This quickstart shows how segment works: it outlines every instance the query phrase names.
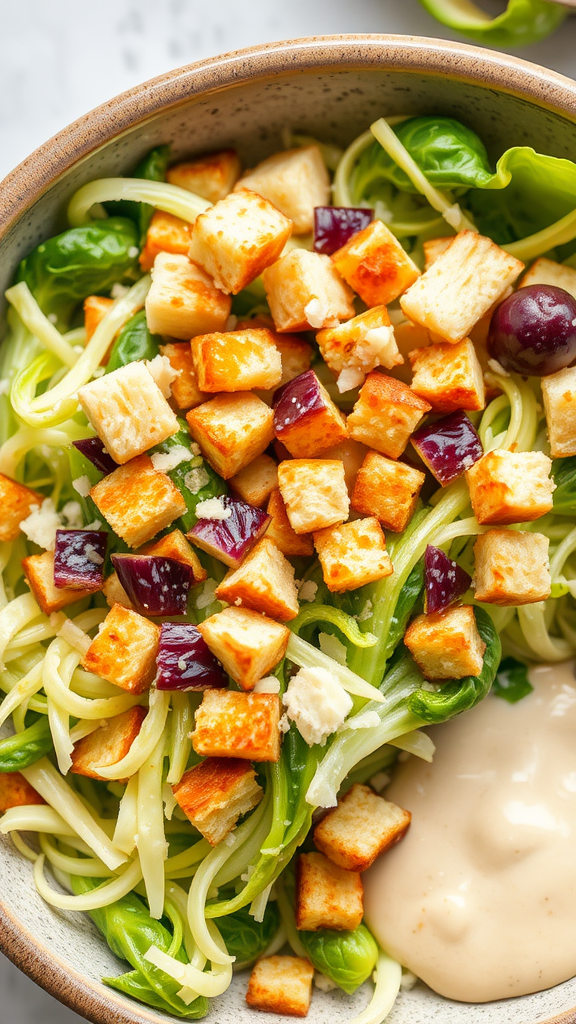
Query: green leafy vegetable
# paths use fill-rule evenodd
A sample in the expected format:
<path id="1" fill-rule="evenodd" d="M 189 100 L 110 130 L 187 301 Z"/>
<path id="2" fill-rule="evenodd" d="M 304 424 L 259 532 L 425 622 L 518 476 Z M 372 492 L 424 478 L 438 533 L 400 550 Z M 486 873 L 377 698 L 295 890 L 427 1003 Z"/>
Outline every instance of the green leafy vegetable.
<path id="1" fill-rule="evenodd" d="M 160 336 L 151 334 L 147 324 L 145 311 L 141 310 L 132 317 L 121 330 L 113 345 L 108 363 L 106 367 L 107 374 L 131 362 L 144 359 L 151 360 L 159 353 Z"/>
<path id="2" fill-rule="evenodd" d="M 108 212 L 113 216 L 121 216 L 129 218 L 135 222 L 139 230 L 140 244 L 144 244 L 145 237 L 155 208 L 147 203 L 138 203 L 127 200 L 121 200 L 104 204 Z M 139 162 L 131 177 L 154 181 L 164 182 L 170 158 L 170 146 L 164 145 L 153 149 Z"/>
<path id="3" fill-rule="evenodd" d="M 556 487 L 553 496 L 553 502 L 554 512 L 565 515 L 576 515 L 576 456 L 553 461 L 552 474 Z"/>
<path id="4" fill-rule="evenodd" d="M 33 764 L 53 749 L 53 743 L 47 716 L 41 716 L 35 723 L 24 730 L 0 741 L 0 773 L 16 772 L 26 768 Z"/>
<path id="5" fill-rule="evenodd" d="M 228 489 L 225 482 L 201 456 L 195 456 L 191 455 L 190 461 L 182 462 L 174 469 L 168 472 L 169 477 L 182 494 L 187 506 L 187 512 L 177 521 L 184 533 L 188 531 L 198 522 L 195 510 L 199 502 L 228 493 Z M 169 452 L 171 448 L 177 446 L 190 447 L 191 439 L 185 421 L 179 420 L 181 429 L 151 451 Z"/>
<path id="6" fill-rule="evenodd" d="M 362 924 L 353 931 L 336 931 L 324 929 L 314 932 L 299 931 L 298 935 L 308 957 L 316 970 L 327 976 L 346 992 L 351 994 L 372 975 L 378 958 L 378 946 L 366 926 Z"/>
<path id="7" fill-rule="evenodd" d="M 515 703 L 534 690 L 528 678 L 528 669 L 526 665 L 512 657 L 508 657 L 502 660 L 493 684 L 493 693 L 511 703 Z"/>
<path id="8" fill-rule="evenodd" d="M 475 41 L 501 48 L 508 48 L 531 44 L 543 39 L 559 27 L 567 15 L 567 10 L 559 4 L 543 0 L 509 0 L 506 10 L 499 16 L 491 18 L 471 0 L 421 0 L 422 4 L 428 12 L 443 24 Z"/>
<path id="9" fill-rule="evenodd" d="M 262 923 L 257 922 L 245 907 L 228 916 L 220 918 L 218 927 L 226 946 L 228 953 L 236 957 L 235 968 L 241 969 L 252 965 L 256 960 L 269 946 L 277 932 L 280 925 L 280 916 L 276 902 L 268 902 Z"/>

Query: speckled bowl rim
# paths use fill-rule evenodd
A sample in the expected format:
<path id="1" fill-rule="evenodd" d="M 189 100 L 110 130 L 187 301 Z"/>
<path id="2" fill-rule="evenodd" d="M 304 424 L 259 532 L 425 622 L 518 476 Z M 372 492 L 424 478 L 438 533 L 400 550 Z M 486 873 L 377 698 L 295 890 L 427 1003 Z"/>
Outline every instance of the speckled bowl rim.
<path id="1" fill-rule="evenodd" d="M 0 183 L 0 242 L 23 215 L 31 209 L 49 187 L 78 162 L 128 130 L 199 95 L 206 96 L 282 74 L 376 68 L 381 71 L 433 73 L 514 95 L 576 122 L 576 83 L 560 74 L 512 56 L 456 42 L 413 36 L 361 34 L 302 38 L 252 47 L 198 62 L 164 74 L 115 97 L 71 124 L 35 151 Z M 136 1003 L 132 1005 L 104 985 L 88 979 L 51 951 L 20 922 L 0 899 L 0 950 L 36 983 L 73 1010 L 95 1024 L 157 1024 L 157 1014 Z M 539 1023 L 542 1024 L 576 1024 L 576 1007 Z"/>

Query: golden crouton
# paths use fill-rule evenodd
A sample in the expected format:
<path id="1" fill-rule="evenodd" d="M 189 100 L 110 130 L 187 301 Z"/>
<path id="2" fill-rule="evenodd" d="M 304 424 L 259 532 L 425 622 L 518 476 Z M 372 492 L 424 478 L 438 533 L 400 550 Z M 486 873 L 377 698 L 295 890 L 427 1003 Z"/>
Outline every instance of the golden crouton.
<path id="1" fill-rule="evenodd" d="M 273 332 L 266 329 L 246 329 L 248 330 L 198 336 L 192 340 L 191 349 L 199 387 L 209 393 L 247 391 L 257 388 L 268 389 L 278 385 L 281 378 L 281 356 L 275 344 Z"/>
<path id="2" fill-rule="evenodd" d="M 237 758 L 210 757 L 186 771 L 180 782 L 172 787 L 176 801 L 194 827 L 215 847 L 234 828 L 239 817 L 256 807 L 263 796 L 263 791 L 256 779 L 256 773 L 250 762 Z"/>
<path id="3" fill-rule="evenodd" d="M 289 621 L 297 616 L 299 609 L 294 569 L 270 538 L 264 537 L 254 547 L 246 557 L 238 569 L 229 571 L 216 589 L 216 597 L 231 604 L 242 605 L 283 621 Z"/>
<path id="4" fill-rule="evenodd" d="M 563 458 L 576 454 L 576 367 L 569 367 L 541 379 L 542 390 L 551 454 L 553 458 Z"/>
<path id="5" fill-rule="evenodd" d="M 198 625 L 199 630 L 210 650 L 222 664 L 229 675 L 245 690 L 251 690 L 258 680 L 269 674 L 284 656 L 290 634 L 287 627 L 257 612 L 239 607 L 229 606 Z"/>
<path id="6" fill-rule="evenodd" d="M 280 700 L 278 694 L 250 693 L 218 689 L 204 690 L 202 702 L 195 714 L 195 728 L 191 738 L 194 750 L 201 756 L 232 757 L 262 762 L 278 762 L 280 755 Z"/>
<path id="7" fill-rule="evenodd" d="M 550 476 L 551 460 L 541 452 L 513 452 L 505 450 L 494 450 L 487 453 L 466 472 L 473 511 L 479 523 L 486 525 L 504 525 L 535 520 L 550 511 L 553 505 L 552 494 L 556 486 Z"/>
<path id="8" fill-rule="evenodd" d="M 313 347 L 296 334 L 280 334 L 274 330 L 274 324 L 271 316 L 262 314 L 249 319 L 238 320 L 236 324 L 236 330 L 241 331 L 257 328 L 265 328 L 270 330 L 275 344 L 281 356 L 281 376 L 278 385 L 270 389 L 258 389 L 258 395 L 270 405 L 277 389 L 309 369 L 314 352 Z"/>
<path id="9" fill-rule="evenodd" d="M 425 480 L 425 474 L 417 469 L 402 462 L 391 460 L 376 452 L 369 450 L 357 475 L 352 497 L 352 505 L 355 510 L 365 515 L 376 517 L 386 529 L 401 533 L 405 529 L 415 510 L 421 488 Z"/>
<path id="10" fill-rule="evenodd" d="M 151 332 L 188 341 L 194 336 L 224 330 L 230 313 L 231 299 L 216 287 L 210 276 L 183 255 L 160 252 L 156 257 L 152 273 L 152 284 L 145 303 L 148 326 Z"/>
<path id="11" fill-rule="evenodd" d="M 308 234 L 314 229 L 314 207 L 328 205 L 330 193 L 330 180 L 318 146 L 313 145 L 277 153 L 266 159 L 255 168 L 246 172 L 236 185 L 235 190 L 250 189 L 269 200 L 293 222 L 294 235 Z"/>
<path id="12" fill-rule="evenodd" d="M 230 194 L 198 217 L 193 227 L 189 259 L 212 277 L 216 285 L 223 292 L 237 294 L 279 258 L 292 231 L 292 223 L 278 209 L 264 198 L 251 191 L 244 190 Z"/>
<path id="13" fill-rule="evenodd" d="M 429 346 L 411 351 L 409 357 L 414 374 L 411 386 L 412 391 L 430 404 L 434 412 L 448 413 L 461 409 L 470 411 L 483 409 L 485 405 L 485 392 L 482 368 L 471 340 L 467 338 L 453 344 L 445 343 L 433 344 Z"/>
<path id="14" fill-rule="evenodd" d="M 344 246 L 332 255 L 332 259 L 340 274 L 369 307 L 388 304 L 404 292 L 418 279 L 421 273 L 392 232 L 379 220 L 374 220 L 368 227 L 354 234 Z"/>
<path id="15" fill-rule="evenodd" d="M 22 560 L 23 570 L 37 603 L 45 614 L 49 615 L 69 605 L 93 594 L 94 590 L 81 590 L 70 588 L 57 588 L 54 583 L 54 552 L 46 551 L 41 554 L 29 556 Z"/>
<path id="16" fill-rule="evenodd" d="M 548 556 L 549 538 L 538 533 L 501 529 L 493 529 L 478 537 L 474 545 L 475 565 L 475 600 L 503 606 L 519 606 L 546 600 L 551 594 L 551 581 Z"/>
<path id="17" fill-rule="evenodd" d="M 332 400 L 329 394 L 317 377 L 313 370 L 308 370 L 305 374 L 291 382 L 288 388 L 276 403 L 274 413 L 274 427 L 276 436 L 294 458 L 310 458 L 321 454 L 327 449 L 347 439 L 348 433 L 345 417 Z"/>
<path id="18" fill-rule="evenodd" d="M 8 772 L 6 773 L 0 773 L 0 812 L 5 812 L 13 807 L 35 805 L 41 805 L 47 803 L 44 799 L 28 782 L 20 772 Z"/>
<path id="19" fill-rule="evenodd" d="M 160 353 L 168 359 L 173 370 L 177 375 L 171 385 L 172 398 L 177 410 L 187 410 L 193 408 L 207 400 L 210 396 L 199 389 L 193 361 L 190 343 L 186 342 L 170 343 L 160 346 Z"/>
<path id="20" fill-rule="evenodd" d="M 351 498 L 357 474 L 368 451 L 367 447 L 359 442 L 349 438 L 339 443 L 322 453 L 322 458 L 326 460 L 339 460 L 343 463 L 346 485 Z"/>
<path id="21" fill-rule="evenodd" d="M 420 422 L 424 414 L 430 411 L 430 404 L 417 396 L 405 383 L 373 370 L 367 377 L 353 410 L 348 419 L 348 427 L 351 437 L 395 460 L 403 453 L 412 434 Z"/>
<path id="22" fill-rule="evenodd" d="M 283 499 L 280 491 L 278 487 L 272 491 L 268 504 L 267 512 L 272 518 L 266 534 L 268 539 L 272 540 L 281 552 L 288 557 L 301 556 L 312 556 L 314 552 L 313 540 L 311 534 L 297 534 L 290 524 Z"/>
<path id="23" fill-rule="evenodd" d="M 264 507 L 273 491 L 277 486 L 277 464 L 271 457 L 265 454 L 261 454 L 237 474 L 229 480 L 230 488 L 243 500 L 254 507 Z"/>
<path id="24" fill-rule="evenodd" d="M 349 319 L 356 314 L 352 303 L 353 293 L 346 283 L 342 280 L 328 256 L 301 249 L 294 249 L 265 270 L 262 276 L 276 330 L 281 333 L 333 327 L 343 320 Z"/>
<path id="25" fill-rule="evenodd" d="M 255 395 L 249 392 L 237 392 L 217 396 L 187 413 L 186 418 L 193 438 L 199 445 L 205 458 L 224 479 L 232 478 L 264 451 L 274 438 L 273 411 Z"/>
<path id="26" fill-rule="evenodd" d="M 425 678 L 429 680 L 443 680 L 468 676 L 479 676 L 483 666 L 483 657 L 486 647 L 478 631 L 472 605 L 449 607 L 443 611 L 419 616 L 411 622 L 404 636 L 404 642 Z"/>
<path id="27" fill-rule="evenodd" d="M 202 565 L 196 553 L 182 532 L 177 529 L 153 543 L 147 545 L 138 552 L 140 554 L 162 556 L 184 563 L 192 570 L 194 583 L 203 582 L 207 577 L 207 572 Z"/>
<path id="28" fill-rule="evenodd" d="M 322 569 L 324 581 L 330 591 L 339 593 L 357 588 L 392 574 L 394 570 L 386 548 L 384 535 L 377 518 L 371 517 L 329 527 L 314 533 L 314 542 Z"/>
<path id="29" fill-rule="evenodd" d="M 412 378 L 412 370 L 408 356 L 409 352 L 417 348 L 424 348 L 432 343 L 429 332 L 420 325 L 414 324 L 407 320 L 404 320 L 394 326 L 395 340 L 404 362 L 396 366 L 390 371 L 390 375 L 410 386 Z"/>
<path id="30" fill-rule="evenodd" d="M 576 269 L 542 257 L 535 261 L 528 271 L 523 276 L 518 284 L 519 288 L 538 284 L 549 285 L 562 288 L 576 299 Z"/>
<path id="31" fill-rule="evenodd" d="M 492 240 L 468 229 L 458 234 L 446 250 L 400 299 L 401 308 L 408 319 L 423 325 L 440 340 L 454 343 L 468 336 L 473 327 L 516 279 L 525 265 L 495 244 Z"/>
<path id="32" fill-rule="evenodd" d="M 29 516 L 34 507 L 41 507 L 44 500 L 44 496 L 5 475 L 0 473 L 0 506 L 1 510 L 0 525 L 0 542 L 16 540 L 20 533 L 20 523 Z"/>
<path id="33" fill-rule="evenodd" d="M 160 635 L 160 627 L 132 610 L 116 604 L 112 608 L 101 625 L 100 630 L 88 649 L 81 662 L 85 669 L 98 675 L 124 690 L 134 694 L 141 694 L 149 688 L 156 671 L 156 659 Z"/>
<path id="34" fill-rule="evenodd" d="M 245 1001 L 252 1008 L 266 1012 L 303 1017 L 307 1015 L 310 1005 L 314 968 L 308 960 L 302 957 L 275 955 L 259 959 L 252 970 Z"/>
<path id="35" fill-rule="evenodd" d="M 350 502 L 345 480 L 343 463 L 338 460 L 310 459 L 294 459 L 280 463 L 278 470 L 279 487 L 290 524 L 297 534 L 304 534 L 342 523 L 348 518 Z"/>
<path id="36" fill-rule="evenodd" d="M 117 572 L 113 571 L 104 581 L 103 589 L 103 593 L 109 606 L 112 607 L 116 604 L 119 604 L 126 608 L 134 610 L 132 603 L 120 581 Z"/>
<path id="37" fill-rule="evenodd" d="M 142 361 L 132 362 L 81 387 L 78 392 L 79 403 L 114 461 L 122 465 L 168 438 L 179 429 L 177 419 L 158 386 Z"/>
<path id="38" fill-rule="evenodd" d="M 74 773 L 96 779 L 101 779 L 98 769 L 116 764 L 126 756 L 139 733 L 147 712 L 145 708 L 138 705 L 108 720 L 97 729 L 77 742 L 71 755 L 72 765 L 70 770 Z"/>
<path id="39" fill-rule="evenodd" d="M 336 327 L 320 331 L 316 338 L 323 358 L 332 371 L 338 375 L 338 387 L 341 392 L 349 391 L 362 384 L 367 373 L 377 367 L 382 366 L 390 369 L 402 363 L 402 357 L 399 353 L 386 307 L 382 305 L 373 308 Z"/>
<path id="40" fill-rule="evenodd" d="M 141 455 L 102 479 L 90 490 L 90 495 L 99 510 L 115 532 L 131 547 L 140 547 L 186 512 L 186 504 L 181 493 L 165 472 L 156 470 L 149 455 Z"/>
<path id="41" fill-rule="evenodd" d="M 363 915 L 363 887 L 359 872 L 346 870 L 327 858 L 323 853 L 313 852 L 299 855 L 297 862 L 296 893 L 296 925 L 299 930 L 308 931 L 316 931 L 322 928 L 333 930 L 353 930 L 360 925 Z"/>
<path id="42" fill-rule="evenodd" d="M 192 224 L 178 217 L 160 210 L 156 210 L 152 217 L 147 231 L 145 245 L 141 252 L 139 259 L 141 269 L 146 273 L 153 268 L 156 257 L 160 251 L 173 254 L 187 255 L 190 244 Z"/>
<path id="43" fill-rule="evenodd" d="M 90 295 L 84 301 L 83 307 L 84 315 L 84 325 L 86 333 L 86 345 L 97 328 L 114 303 L 113 299 L 97 295 Z"/>
<path id="44" fill-rule="evenodd" d="M 454 235 L 450 236 L 442 237 L 428 240 L 423 242 L 424 262 L 425 260 L 424 269 L 428 270 L 440 255 L 441 255 L 447 250 L 454 239 Z"/>
<path id="45" fill-rule="evenodd" d="M 209 154 L 194 160 L 184 162 L 174 165 L 168 169 L 166 178 L 169 183 L 201 196 L 210 202 L 215 203 L 224 198 L 233 188 L 241 173 L 241 165 L 237 154 L 234 150 L 230 149 Z"/>
<path id="46" fill-rule="evenodd" d="M 330 810 L 315 828 L 314 841 L 319 850 L 337 865 L 348 870 L 361 872 L 368 869 L 380 854 L 386 851 L 404 837 L 410 824 L 412 814 L 380 796 L 367 786 L 355 783 L 348 792 L 339 800 L 336 808 Z"/>

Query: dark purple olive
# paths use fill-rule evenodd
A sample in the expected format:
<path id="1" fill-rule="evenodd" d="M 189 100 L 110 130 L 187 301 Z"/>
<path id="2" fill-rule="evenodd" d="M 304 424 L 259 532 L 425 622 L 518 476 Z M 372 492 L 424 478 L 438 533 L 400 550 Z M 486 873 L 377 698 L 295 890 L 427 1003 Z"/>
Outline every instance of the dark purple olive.
<path id="1" fill-rule="evenodd" d="M 186 536 L 196 546 L 217 558 L 229 567 L 237 568 L 249 551 L 265 532 L 271 520 L 270 516 L 261 509 L 250 505 L 242 500 L 223 495 L 218 499 L 231 516 L 225 519 L 200 519 Z"/>
<path id="2" fill-rule="evenodd" d="M 64 588 L 93 591 L 101 590 L 104 582 L 104 571 L 108 534 L 104 531 L 58 529 L 56 533 L 54 560 L 54 583 L 56 588 Z"/>
<path id="3" fill-rule="evenodd" d="M 367 227 L 372 222 L 374 215 L 373 209 L 367 208 L 337 207 L 315 207 L 314 212 L 314 250 L 322 254 L 331 255 L 343 246 L 353 235 Z"/>
<path id="4" fill-rule="evenodd" d="M 439 548 L 429 545 L 426 549 L 424 563 L 425 567 L 424 584 L 424 609 L 427 614 L 442 611 L 464 594 L 468 589 L 471 583 L 471 577 L 456 562 L 452 560 Z"/>
<path id="5" fill-rule="evenodd" d="M 94 437 L 83 439 L 73 442 L 73 446 L 83 455 L 101 472 L 106 476 L 118 468 L 118 465 L 106 451 L 100 437 Z"/>
<path id="6" fill-rule="evenodd" d="M 428 468 L 442 486 L 446 486 L 460 476 L 484 455 L 480 439 L 473 425 L 464 412 L 457 411 L 433 423 L 420 428 L 412 435 L 411 442 Z"/>
<path id="7" fill-rule="evenodd" d="M 301 423 L 306 418 L 325 409 L 326 405 L 321 384 L 314 370 L 307 370 L 278 389 L 273 396 L 274 420 L 274 429 L 277 437 L 282 440 L 282 434 L 288 431 L 293 425 Z"/>
<path id="8" fill-rule="evenodd" d="M 223 688 L 228 686 L 228 679 L 220 664 L 212 654 L 203 638 L 194 624 L 166 622 L 162 624 L 157 661 L 158 674 L 154 684 L 158 690 L 204 690 L 210 688 Z"/>
<path id="9" fill-rule="evenodd" d="M 528 376 L 545 376 L 569 366 L 576 358 L 576 300 L 564 289 L 549 285 L 532 285 L 518 290 L 496 308 L 491 321 L 488 342 L 490 354 L 506 370 Z"/>
<path id="10" fill-rule="evenodd" d="M 186 614 L 188 593 L 194 581 L 193 569 L 185 563 L 169 557 L 154 555 L 124 554 L 112 554 L 111 559 L 120 581 L 136 611 L 143 615 L 154 616 L 181 615 Z"/>

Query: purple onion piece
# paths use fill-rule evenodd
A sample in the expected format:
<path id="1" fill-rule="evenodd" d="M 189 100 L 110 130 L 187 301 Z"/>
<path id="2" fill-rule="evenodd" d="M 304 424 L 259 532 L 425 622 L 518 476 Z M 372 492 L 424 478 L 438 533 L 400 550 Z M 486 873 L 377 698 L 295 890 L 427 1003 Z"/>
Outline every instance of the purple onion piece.
<path id="1" fill-rule="evenodd" d="M 111 559 L 120 581 L 136 611 L 143 615 L 150 616 L 182 615 L 186 613 L 188 594 L 194 579 L 191 566 L 175 559 L 157 555 L 113 554 Z"/>
<path id="2" fill-rule="evenodd" d="M 228 679 L 221 666 L 212 653 L 195 625 L 190 623 L 182 623 L 166 622 L 161 625 L 161 632 L 157 662 L 158 672 L 155 685 L 158 690 L 204 690 L 210 688 L 223 688 L 228 686 Z"/>
<path id="3" fill-rule="evenodd" d="M 308 417 L 324 409 L 326 404 L 321 388 L 320 381 L 313 370 L 307 370 L 277 390 L 273 397 L 274 419 L 274 428 L 276 436 L 281 439 L 283 434 L 296 423 L 300 423 Z"/>
<path id="4" fill-rule="evenodd" d="M 72 442 L 74 447 L 83 455 L 101 472 L 106 476 L 118 468 L 118 465 L 106 451 L 100 438 L 96 436 Z"/>
<path id="5" fill-rule="evenodd" d="M 186 537 L 196 546 L 217 558 L 229 567 L 237 568 L 249 551 L 265 532 L 272 518 L 261 509 L 254 507 L 239 499 L 224 496 L 219 499 L 227 511 L 232 514 L 225 520 L 200 519 Z"/>
<path id="6" fill-rule="evenodd" d="M 56 533 L 54 560 L 54 584 L 57 589 L 67 588 L 76 590 L 95 591 L 102 589 L 104 581 L 104 571 L 108 534 L 104 531 L 58 529 Z"/>
<path id="7" fill-rule="evenodd" d="M 367 227 L 372 222 L 374 215 L 373 209 L 366 208 L 332 207 L 315 207 L 314 212 L 314 250 L 322 254 L 331 255 L 343 246 L 353 235 Z"/>
<path id="8" fill-rule="evenodd" d="M 426 614 L 442 611 L 449 606 L 466 592 L 471 584 L 471 576 L 440 549 L 429 544 L 426 549 L 424 563 L 425 568 L 424 581 L 424 607 Z"/>
<path id="9" fill-rule="evenodd" d="M 419 428 L 411 437 L 412 444 L 434 476 L 442 486 L 446 486 L 461 475 L 483 456 L 483 449 L 478 433 L 464 412 L 457 411 L 433 423 Z"/>

